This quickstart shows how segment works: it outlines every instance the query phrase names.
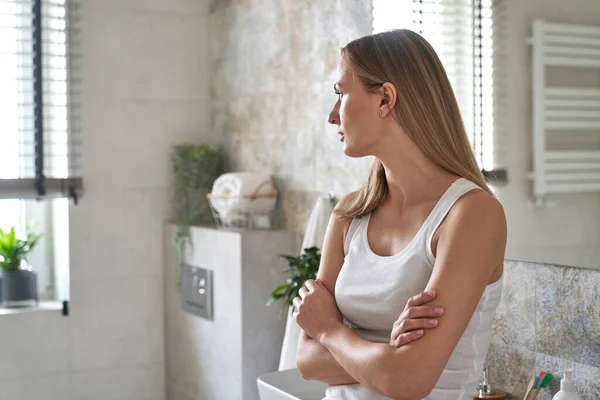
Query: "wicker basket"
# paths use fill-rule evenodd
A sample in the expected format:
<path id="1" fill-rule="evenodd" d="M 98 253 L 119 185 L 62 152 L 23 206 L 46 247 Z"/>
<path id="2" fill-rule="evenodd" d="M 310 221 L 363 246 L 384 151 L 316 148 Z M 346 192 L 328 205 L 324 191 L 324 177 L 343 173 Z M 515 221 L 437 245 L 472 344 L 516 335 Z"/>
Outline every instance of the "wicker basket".
<path id="1" fill-rule="evenodd" d="M 269 204 L 273 204 L 278 195 L 272 181 L 268 180 L 261 183 L 253 193 L 245 195 L 217 194 L 209 193 L 207 196 L 215 223 L 217 228 L 222 229 L 268 229 L 272 228 L 272 223 L 274 207 Z M 224 204 L 228 204 L 230 209 L 226 212 L 223 212 Z M 268 187 L 268 191 L 264 192 L 264 187 Z"/>

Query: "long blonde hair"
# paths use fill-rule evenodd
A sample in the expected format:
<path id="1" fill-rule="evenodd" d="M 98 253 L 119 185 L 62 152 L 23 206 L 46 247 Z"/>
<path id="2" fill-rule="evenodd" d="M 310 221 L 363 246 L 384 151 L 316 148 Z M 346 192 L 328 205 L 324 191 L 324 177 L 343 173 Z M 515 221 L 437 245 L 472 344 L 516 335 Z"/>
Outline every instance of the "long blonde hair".
<path id="1" fill-rule="evenodd" d="M 389 31 L 363 37 L 350 42 L 341 50 L 342 64 L 357 76 L 368 90 L 374 92 L 385 82 L 391 82 L 397 89 L 397 100 L 391 114 L 411 139 L 429 159 L 444 169 L 473 182 L 493 196 L 478 165 L 467 137 L 457 102 L 444 68 L 432 46 L 421 35 L 409 30 L 402 29 Z M 367 178 L 360 189 L 337 206 L 335 212 L 340 217 L 359 217 L 369 213 L 383 203 L 387 196 L 388 190 L 384 167 L 380 160 L 375 159 Z"/>

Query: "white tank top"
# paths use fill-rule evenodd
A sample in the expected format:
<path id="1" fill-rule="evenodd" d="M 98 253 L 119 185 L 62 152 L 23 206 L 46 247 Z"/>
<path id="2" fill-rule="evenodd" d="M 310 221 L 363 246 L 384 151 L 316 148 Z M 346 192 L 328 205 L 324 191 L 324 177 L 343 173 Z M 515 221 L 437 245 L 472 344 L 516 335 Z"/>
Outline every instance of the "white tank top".
<path id="1" fill-rule="evenodd" d="M 357 334 L 370 341 L 388 343 L 393 325 L 403 310 L 409 298 L 423 291 L 431 276 L 435 260 L 431 250 L 432 237 L 449 210 L 459 198 L 472 189 L 482 189 L 471 181 L 461 178 L 453 183 L 442 196 L 407 247 L 397 254 L 390 256 L 379 256 L 370 249 L 367 238 L 367 230 L 370 214 L 352 221 L 344 245 L 345 259 L 335 285 L 335 295 L 338 306 L 345 319 L 354 326 Z M 487 286 L 467 327 L 459 341 L 433 390 L 425 399 L 430 400 L 471 400 L 476 393 L 476 387 L 481 376 L 492 332 L 492 326 L 501 295 L 503 278 Z M 324 400 L 382 400 L 387 398 L 359 384 L 329 386 Z"/>

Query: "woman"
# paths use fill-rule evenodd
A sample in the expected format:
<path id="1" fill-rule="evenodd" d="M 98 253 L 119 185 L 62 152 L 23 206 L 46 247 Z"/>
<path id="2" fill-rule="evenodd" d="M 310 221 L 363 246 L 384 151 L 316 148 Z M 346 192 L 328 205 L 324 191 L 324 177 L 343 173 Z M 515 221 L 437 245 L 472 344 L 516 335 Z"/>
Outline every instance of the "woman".
<path id="1" fill-rule="evenodd" d="M 334 85 L 338 98 L 328 121 L 337 126 L 346 156 L 355 157 L 374 156 L 375 160 L 368 177 L 361 189 L 344 197 L 336 208 L 328 226 L 317 280 L 306 282 L 295 301 L 295 318 L 303 331 L 297 354 L 298 366 L 304 377 L 329 383 L 326 400 L 433 399 L 471 399 L 481 375 L 491 335 L 491 328 L 501 291 L 506 234 L 506 222 L 503 208 L 486 185 L 472 152 L 453 92 L 442 65 L 433 49 L 420 35 L 408 30 L 394 30 L 357 39 L 342 49 L 338 82 Z M 435 304 L 423 293 L 434 291 Z M 435 312 L 436 305 L 443 306 L 443 314 Z"/>

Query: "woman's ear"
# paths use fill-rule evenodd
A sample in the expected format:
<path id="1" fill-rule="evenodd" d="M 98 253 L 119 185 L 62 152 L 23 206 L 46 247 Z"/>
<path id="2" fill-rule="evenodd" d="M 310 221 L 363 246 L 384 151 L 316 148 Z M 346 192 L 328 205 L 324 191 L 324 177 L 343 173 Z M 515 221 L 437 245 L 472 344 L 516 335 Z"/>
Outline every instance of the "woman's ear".
<path id="1" fill-rule="evenodd" d="M 382 116 L 384 116 L 388 113 L 391 112 L 394 107 L 397 100 L 397 92 L 395 86 L 391 83 L 387 82 L 382 85 L 380 89 L 381 99 L 380 108 Z"/>

